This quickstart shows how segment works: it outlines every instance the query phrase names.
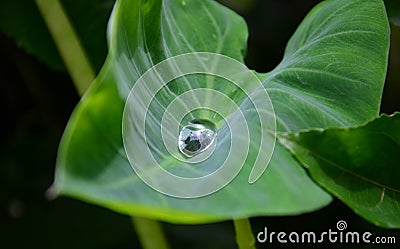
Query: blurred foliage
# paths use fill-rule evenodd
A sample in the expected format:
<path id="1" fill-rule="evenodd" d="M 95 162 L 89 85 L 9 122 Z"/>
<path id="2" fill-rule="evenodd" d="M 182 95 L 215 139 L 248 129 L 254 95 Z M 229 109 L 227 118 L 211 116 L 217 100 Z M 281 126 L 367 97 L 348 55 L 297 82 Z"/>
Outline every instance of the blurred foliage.
<path id="1" fill-rule="evenodd" d="M 23 47 L 26 51 L 35 56 L 40 60 L 44 62 L 53 69 L 60 70 L 63 68 L 63 63 L 41 16 L 34 2 L 30 0 L 19 0 L 15 1 L 9 0 L 0 1 L 0 27 L 3 32 L 10 36 L 15 38 L 18 45 Z"/>
<path id="2" fill-rule="evenodd" d="M 30 0 L 2 0 L 0 3 L 0 28 L 7 34 L 15 38 L 19 45 L 23 47 L 28 52 L 33 55 L 53 69 L 58 70 L 63 70 L 64 66 L 45 24 L 34 2 Z M 106 26 L 115 0 L 90 0 L 84 1 L 60 0 L 77 33 L 83 46 L 87 53 L 91 63 L 96 72 L 100 69 L 105 59 L 107 53 L 106 34 Z"/>
<path id="3" fill-rule="evenodd" d="M 63 70 L 63 64 L 33 1 L 25 0 L 1 0 L 0 6 L 0 73 L 2 77 L 0 85 L 0 103 L 4 110 L 0 127 L 0 218 L 1 248 L 140 248 L 128 218 L 101 208 L 65 198 L 49 201 L 45 196 L 46 191 L 52 182 L 58 143 L 69 116 L 79 99 L 68 76 Z M 223 0 L 224 3 L 235 8 L 247 21 L 250 31 L 247 64 L 252 68 L 267 71 L 275 67 L 282 57 L 286 42 L 307 12 L 319 1 L 315 0 L 251 0 L 242 7 L 245 0 Z M 321 231 L 334 227 L 339 219 L 346 220 L 352 231 L 370 231 L 376 234 L 399 235 L 398 231 L 380 229 L 368 223 L 336 200 L 328 207 L 313 213 L 292 217 L 263 217 L 251 219 L 255 233 L 267 226 L 275 231 Z M 78 18 L 71 21 L 86 34 L 91 43 L 84 44 L 96 70 L 100 68 L 106 55 L 106 25 L 113 1 L 99 1 L 91 0 L 81 1 L 63 0 L 70 17 Z M 229 222 L 196 226 L 165 224 L 167 235 L 175 248 L 213 248 L 234 248 L 233 228 Z M 381 108 L 381 112 L 392 113 L 400 108 L 400 28 L 392 25 L 390 59 L 386 85 Z M 87 11 L 92 13 L 91 18 L 85 17 L 85 24 L 79 21 L 79 12 L 83 13 Z M 354 248 L 354 245 L 342 245 L 341 248 Z M 279 244 L 265 246 L 269 248 L 279 247 Z M 380 248 L 376 245 L 365 248 Z M 315 245 L 325 249 L 326 245 Z M 78 13 L 71 13 L 75 8 Z M 395 4 L 400 1 L 392 0 Z"/>
<path id="4" fill-rule="evenodd" d="M 394 24 L 398 26 L 400 26 L 400 1 L 396 0 L 385 0 L 385 2 L 387 9 L 388 16 L 390 21 Z"/>

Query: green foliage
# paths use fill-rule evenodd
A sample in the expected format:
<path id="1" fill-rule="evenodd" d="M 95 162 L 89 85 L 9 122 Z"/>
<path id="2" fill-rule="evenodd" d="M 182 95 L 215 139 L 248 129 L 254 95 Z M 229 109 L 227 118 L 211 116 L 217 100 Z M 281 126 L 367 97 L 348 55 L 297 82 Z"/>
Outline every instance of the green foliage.
<path id="1" fill-rule="evenodd" d="M 398 26 L 400 26 L 400 1 L 394 0 L 385 0 L 388 15 L 391 22 Z"/>
<path id="2" fill-rule="evenodd" d="M 314 8 L 299 27 L 288 43 L 282 63 L 275 68 L 265 82 L 267 88 L 272 100 L 278 119 L 279 130 L 297 131 L 310 128 L 343 127 L 365 123 L 378 115 L 381 97 L 386 71 L 389 46 L 389 35 L 390 31 L 384 7 L 382 1 L 325 1 Z"/>
<path id="3" fill-rule="evenodd" d="M 349 206 L 358 214 L 376 225 L 391 228 L 400 228 L 399 206 L 400 194 L 400 171 L 397 157 L 400 150 L 400 113 L 395 115 L 391 116 L 385 115 L 363 126 L 347 129 L 334 129 L 318 130 L 287 134 L 282 135 L 281 141 L 310 172 L 312 177 L 322 186 Z"/>
<path id="4" fill-rule="evenodd" d="M 13 37 L 15 37 L 18 43 L 25 48 L 25 50 L 34 55 L 42 61 L 44 61 L 53 68 L 59 70 L 63 68 L 63 63 L 60 57 L 49 33 L 35 5 L 34 1 L 26 0 L 12 1 L 14 0 L 5 0 L 0 2 L 0 28 L 7 34 Z"/>
<path id="5" fill-rule="evenodd" d="M 18 43 L 30 53 L 34 55 L 53 69 L 60 70 L 64 68 L 63 63 L 57 51 L 56 47 L 38 10 L 34 2 L 29 0 L 4 0 L 0 2 L 0 28 L 7 34 L 15 38 Z M 115 1 L 113 0 L 89 1 L 73 1 L 65 0 L 60 2 L 62 3 L 88 55 L 90 62 L 95 70 L 99 71 L 105 59 L 107 53 L 106 34 L 104 33 L 112 7 Z"/>
<path id="6" fill-rule="evenodd" d="M 109 35 L 110 54 L 101 72 L 90 91 L 85 95 L 73 114 L 63 137 L 58 158 L 55 187 L 61 193 L 104 206 L 121 213 L 161 219 L 172 222 L 199 223 L 223 219 L 261 215 L 294 215 L 315 210 L 329 204 L 331 197 L 313 182 L 302 167 L 282 145 L 278 144 L 266 173 L 254 184 L 250 185 L 247 181 L 252 165 L 246 165 L 235 179 L 227 186 L 213 195 L 196 199 L 177 199 L 160 194 L 146 186 L 133 172 L 123 149 L 121 127 L 123 106 L 132 85 L 145 71 L 157 63 L 172 56 L 189 52 L 216 52 L 243 61 L 247 35 L 246 25 L 238 15 L 213 1 L 136 1 L 124 0 L 116 3 L 110 22 L 111 28 Z M 356 126 L 374 118 L 378 113 L 386 69 L 389 44 L 389 28 L 383 2 L 376 0 L 364 1 L 330 0 L 322 3 L 310 12 L 289 42 L 282 62 L 272 72 L 265 76 L 261 75 L 272 100 L 277 117 L 279 130 L 297 132 L 303 129 Z"/>
<path id="7" fill-rule="evenodd" d="M 111 13 L 112 8 L 116 0 L 77 1 L 69 0 L 61 0 L 61 2 L 81 42 L 88 56 L 88 58 L 97 73 L 103 65 L 107 52 L 106 34 L 104 33 L 105 27 L 106 29 L 108 19 Z"/>

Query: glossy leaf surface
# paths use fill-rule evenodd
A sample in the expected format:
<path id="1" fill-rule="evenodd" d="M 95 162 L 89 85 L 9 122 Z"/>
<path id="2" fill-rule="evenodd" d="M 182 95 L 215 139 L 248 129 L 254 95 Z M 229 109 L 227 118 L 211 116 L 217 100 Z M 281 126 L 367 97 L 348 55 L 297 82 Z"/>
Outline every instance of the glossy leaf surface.
<path id="1" fill-rule="evenodd" d="M 110 22 L 109 42 L 110 50 L 106 63 L 92 88 L 84 97 L 72 116 L 61 143 L 56 174 L 55 188 L 59 192 L 101 205 L 122 213 L 156 218 L 173 222 L 197 223 L 215 220 L 262 215 L 285 215 L 298 214 L 315 210 L 328 204 L 332 198 L 312 181 L 305 171 L 285 148 L 277 144 L 271 161 L 266 171 L 256 183 L 248 184 L 248 178 L 252 165 L 247 163 L 237 177 L 223 189 L 211 195 L 195 199 L 180 199 L 166 196 L 151 189 L 135 175 L 126 157 L 122 141 L 122 114 L 125 101 L 133 84 L 148 68 L 172 56 L 190 52 L 212 52 L 222 54 L 243 62 L 247 36 L 247 29 L 243 20 L 236 14 L 213 1 L 126 1 L 117 1 Z M 311 11 L 289 42 L 282 63 L 265 77 L 260 74 L 274 106 L 280 131 L 297 131 L 311 128 L 340 127 L 360 124 L 377 116 L 386 68 L 389 30 L 385 11 L 382 1 L 351 1 L 336 0 L 324 2 Z M 197 77 L 191 77 L 188 89 L 202 86 Z M 205 87 L 226 91 L 217 80 Z M 238 102 L 243 101 L 243 96 L 231 94 L 230 98 Z M 168 103 L 169 96 L 161 96 L 161 105 Z M 256 155 L 250 151 L 249 158 L 253 160 Z"/>
<path id="2" fill-rule="evenodd" d="M 345 129 L 329 129 L 322 131 L 311 131 L 284 135 L 281 141 L 290 149 L 299 161 L 306 166 L 315 180 L 332 194 L 336 196 L 362 217 L 377 225 L 390 228 L 400 228 L 400 181 L 400 169 L 397 157 L 400 151 L 400 114 L 390 116 L 384 115 L 368 124 L 357 128 Z"/>

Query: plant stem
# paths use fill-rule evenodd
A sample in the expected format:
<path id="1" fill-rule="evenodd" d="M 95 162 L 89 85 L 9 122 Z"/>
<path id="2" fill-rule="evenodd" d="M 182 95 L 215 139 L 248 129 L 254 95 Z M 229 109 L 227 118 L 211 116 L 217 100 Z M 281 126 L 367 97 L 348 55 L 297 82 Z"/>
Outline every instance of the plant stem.
<path id="1" fill-rule="evenodd" d="M 68 71 L 72 79 L 79 94 L 82 96 L 92 82 L 95 78 L 95 73 L 91 66 L 84 50 L 59 0 L 35 0 L 37 6 L 47 26 Z"/>
<path id="2" fill-rule="evenodd" d="M 235 219 L 234 221 L 234 225 L 236 233 L 236 241 L 238 245 L 239 249 L 256 249 L 255 244 L 255 240 L 251 227 L 249 219 L 245 218 L 246 219 Z"/>
<path id="3" fill-rule="evenodd" d="M 35 0 L 36 4 L 37 5 L 54 41 L 64 63 L 80 96 L 82 96 L 86 91 L 95 78 L 95 73 L 83 48 L 59 0 Z M 136 217 L 132 217 L 133 223 L 142 244 L 145 249 L 169 249 L 168 245 L 165 238 L 160 225 L 157 221 Z"/>
<path id="4" fill-rule="evenodd" d="M 156 221 L 144 218 L 136 217 L 132 217 L 132 221 L 136 231 L 138 233 L 139 239 L 144 249 L 169 249 L 167 241 L 162 230 L 161 224 Z"/>

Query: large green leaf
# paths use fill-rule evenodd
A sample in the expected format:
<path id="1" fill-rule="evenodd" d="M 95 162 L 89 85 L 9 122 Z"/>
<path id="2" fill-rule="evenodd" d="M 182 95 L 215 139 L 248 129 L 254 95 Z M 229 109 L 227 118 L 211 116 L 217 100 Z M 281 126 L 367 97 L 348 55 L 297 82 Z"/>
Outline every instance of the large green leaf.
<path id="1" fill-rule="evenodd" d="M 348 129 L 329 129 L 322 131 L 315 130 L 306 132 L 286 134 L 282 136 L 282 141 L 305 166 L 316 181 L 354 210 L 358 214 L 376 225 L 392 228 L 400 228 L 400 170 L 398 160 L 400 149 L 400 114 L 390 116 L 384 115 L 364 126 Z"/>
<path id="2" fill-rule="evenodd" d="M 147 69 L 169 57 L 189 52 L 214 52 L 229 56 L 239 61 L 243 61 L 247 35 L 246 25 L 239 16 L 213 1 L 194 0 L 190 1 L 136 1 L 124 0 L 116 3 L 110 22 L 110 53 L 106 63 L 90 91 L 85 95 L 73 114 L 63 137 L 58 158 L 55 185 L 56 190 L 63 194 L 76 197 L 130 215 L 140 215 L 175 222 L 195 223 L 223 219 L 261 215 L 288 215 L 302 213 L 318 209 L 329 203 L 331 198 L 308 177 L 304 170 L 281 145 L 277 144 L 271 161 L 267 170 L 256 183 L 248 184 L 248 178 L 253 164 L 247 162 L 237 177 L 223 189 L 211 195 L 195 199 L 182 199 L 170 197 L 156 192 L 141 181 L 133 172 L 124 151 L 121 131 L 123 107 L 132 85 Z M 361 1 L 334 0 L 322 3 L 310 13 L 290 41 L 283 61 L 264 81 L 274 105 L 280 130 L 297 130 L 308 128 L 356 125 L 371 119 L 377 114 L 387 62 L 389 29 L 383 3 L 377 0 Z M 231 92 L 232 88 L 223 89 L 221 81 L 195 76 L 186 78 L 189 88 L 206 87 Z M 161 93 L 160 100 L 161 106 L 167 104 L 171 97 Z M 244 96 L 231 94 L 233 100 L 240 103 Z M 249 160 L 257 156 L 250 150 Z M 172 87 L 170 92 L 183 91 Z M 260 130 L 253 130 L 256 135 Z"/>
<path id="3" fill-rule="evenodd" d="M 389 30 L 383 2 L 379 1 L 326 1 L 313 9 L 310 14 L 303 22 L 288 43 L 283 60 L 271 74 L 266 83 L 281 125 L 280 130 L 287 130 L 296 131 L 313 127 L 344 127 L 366 122 L 378 115 L 387 64 L 389 43 Z"/>

